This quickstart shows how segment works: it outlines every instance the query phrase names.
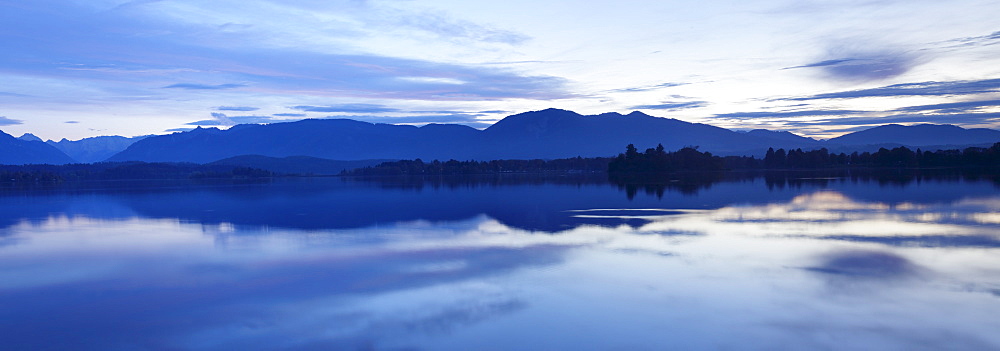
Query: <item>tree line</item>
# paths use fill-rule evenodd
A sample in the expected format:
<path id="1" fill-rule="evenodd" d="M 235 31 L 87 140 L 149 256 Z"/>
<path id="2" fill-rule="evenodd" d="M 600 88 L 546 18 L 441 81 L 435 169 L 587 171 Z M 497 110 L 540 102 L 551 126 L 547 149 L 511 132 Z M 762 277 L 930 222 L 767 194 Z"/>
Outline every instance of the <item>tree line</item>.
<path id="1" fill-rule="evenodd" d="M 245 179 L 273 177 L 275 174 L 269 171 L 247 167 L 204 165 L 189 163 L 158 163 L 136 162 L 101 162 L 103 163 L 83 164 L 51 165 L 43 164 L 21 165 L 0 165 L 0 183 L 50 183 L 66 181 L 87 180 L 166 179 Z"/>
<path id="2" fill-rule="evenodd" d="M 987 148 L 973 147 L 961 149 L 929 151 L 913 150 L 903 146 L 891 149 L 881 148 L 877 152 L 829 153 L 826 148 L 806 151 L 799 149 L 786 150 L 769 148 L 762 160 L 752 156 L 715 156 L 708 152 L 700 152 L 694 147 L 686 147 L 674 152 L 666 152 L 661 144 L 655 148 L 650 148 L 640 153 L 631 143 L 626 147 L 626 151 L 613 159 L 608 165 L 608 172 L 614 174 L 647 173 L 665 173 L 681 171 L 710 171 L 744 169 L 829 169 L 852 168 L 929 168 L 962 167 L 1000 168 L 1000 142 Z"/>
<path id="3" fill-rule="evenodd" d="M 540 159 L 524 160 L 458 161 L 453 159 L 444 162 L 437 160 L 426 162 L 420 159 L 384 162 L 375 166 L 342 171 L 341 175 L 355 176 L 394 175 L 445 175 L 478 174 L 529 173 L 562 173 L 571 172 L 602 173 L 606 171 L 610 158 L 587 158 L 577 157 L 565 159 L 545 160 Z"/>

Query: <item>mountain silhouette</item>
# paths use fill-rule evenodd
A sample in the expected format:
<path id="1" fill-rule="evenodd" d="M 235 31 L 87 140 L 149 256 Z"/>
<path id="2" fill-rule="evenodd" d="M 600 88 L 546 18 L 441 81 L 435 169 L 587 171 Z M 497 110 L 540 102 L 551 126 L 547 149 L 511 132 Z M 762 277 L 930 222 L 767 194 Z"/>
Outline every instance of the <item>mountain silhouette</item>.
<path id="1" fill-rule="evenodd" d="M 30 141 L 43 141 L 42 139 L 35 135 L 30 133 L 24 133 L 23 135 L 17 138 L 17 139 L 21 140 Z"/>
<path id="2" fill-rule="evenodd" d="M 286 123 L 237 125 L 226 130 L 199 127 L 190 131 L 142 138 L 100 137 L 71 141 L 50 142 L 81 162 L 108 161 L 185 162 L 204 164 L 239 156 L 256 155 L 227 161 L 234 165 L 268 169 L 278 164 L 312 173 L 309 169 L 327 171 L 339 167 L 330 163 L 344 161 L 416 159 L 433 160 L 553 159 L 578 157 L 610 157 L 622 152 L 625 145 L 633 144 L 641 151 L 662 144 L 668 151 L 690 146 L 719 155 L 754 155 L 761 158 L 769 147 L 810 150 L 825 147 L 832 152 L 875 151 L 880 147 L 922 147 L 926 150 L 959 148 L 969 146 L 987 146 L 1000 140 L 1000 131 L 988 129 L 965 129 L 952 125 L 880 126 L 824 141 L 819 141 L 790 133 L 758 129 L 747 132 L 737 132 L 709 125 L 651 116 L 641 112 L 586 115 L 559 109 L 548 109 L 511 115 L 483 130 L 452 124 L 430 124 L 422 126 L 378 124 L 346 119 L 310 119 Z M 36 150 L 4 152 L 4 163 L 67 163 L 66 158 L 45 158 Z M 18 140 L 5 134 L 7 144 L 18 142 L 22 149 L 39 141 Z M 22 139 L 33 139 L 31 134 Z"/>
<path id="3" fill-rule="evenodd" d="M 990 144 L 1000 141 L 1000 131 L 982 128 L 966 129 L 956 126 L 948 125 L 923 124 L 908 126 L 893 124 L 888 124 L 848 134 L 835 138 L 829 139 L 827 143 L 851 145 L 880 144 L 896 144 L 914 147 L 927 146 L 985 144 Z"/>
<path id="4" fill-rule="evenodd" d="M 763 129 L 755 129 L 746 133 L 750 135 L 796 143 L 802 143 L 816 145 L 820 145 L 820 142 L 814 139 L 809 138 L 797 135 L 787 131 L 775 131 Z"/>
<path id="5" fill-rule="evenodd" d="M 49 140 L 46 143 L 55 147 L 78 162 L 83 163 L 90 163 L 102 161 L 122 151 L 135 142 L 150 136 L 146 136 L 129 137 L 117 136 L 102 136 L 86 138 L 74 141 L 63 139 L 57 142 Z M 22 139 L 31 134 L 27 134 L 21 137 Z"/>
<path id="6" fill-rule="evenodd" d="M 112 161 L 185 162 L 204 163 L 241 155 L 253 154 L 271 157 L 306 156 L 338 160 L 390 159 L 448 159 L 469 160 L 589 157 L 607 157 L 621 152 L 627 144 L 634 144 L 641 148 L 652 147 L 662 143 L 667 149 L 678 149 L 685 146 L 700 146 L 701 150 L 719 153 L 735 153 L 749 150 L 762 154 L 769 147 L 812 147 L 816 142 L 809 139 L 787 140 L 736 132 L 713 126 L 650 116 L 637 111 L 629 114 L 608 113 L 588 116 L 565 110 L 548 109 L 509 116 L 484 130 L 458 125 L 431 124 L 421 127 L 370 123 L 343 119 L 311 120 L 263 125 L 239 125 L 226 130 L 199 128 L 191 131 L 151 137 L 140 141 L 107 160 Z"/>
<path id="7" fill-rule="evenodd" d="M 41 141 L 33 140 L 29 137 L 25 139 L 19 139 L 0 131 L 0 164 L 14 165 L 29 164 L 62 164 L 73 163 L 74 160 L 59 150 Z"/>

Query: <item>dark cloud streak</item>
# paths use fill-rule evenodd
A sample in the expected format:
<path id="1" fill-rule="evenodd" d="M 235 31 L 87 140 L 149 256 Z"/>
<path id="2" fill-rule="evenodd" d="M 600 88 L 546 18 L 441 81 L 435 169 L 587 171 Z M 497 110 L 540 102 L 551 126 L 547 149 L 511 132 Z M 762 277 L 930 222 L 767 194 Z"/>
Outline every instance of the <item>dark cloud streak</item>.
<path id="1" fill-rule="evenodd" d="M 778 100 L 799 101 L 830 99 L 843 99 L 873 97 L 918 96 L 937 96 L 966 95 L 996 92 L 1000 91 L 1000 79 L 984 79 L 986 80 L 952 81 L 941 82 L 933 81 L 897 84 L 874 88 L 818 94 L 810 96 L 781 99 Z"/>
<path id="2" fill-rule="evenodd" d="M 831 57 L 817 62 L 791 67 L 783 68 L 785 69 L 818 68 L 833 79 L 849 81 L 876 81 L 894 77 L 904 74 L 919 64 L 918 56 L 909 52 L 894 50 L 871 50 L 835 49 L 830 52 Z"/>
<path id="3" fill-rule="evenodd" d="M 239 84 L 231 83 L 227 84 L 209 85 L 205 84 L 185 83 L 179 83 L 166 86 L 162 88 L 169 89 L 176 89 L 199 90 L 214 90 L 233 89 L 237 88 L 246 87 L 246 84 Z"/>
<path id="4" fill-rule="evenodd" d="M 665 102 L 660 104 L 644 105 L 640 105 L 629 107 L 629 109 L 636 110 L 650 109 L 655 110 L 661 110 L 674 111 L 686 109 L 698 108 L 707 106 L 709 103 L 706 101 L 690 101 L 688 102 Z"/>
<path id="5" fill-rule="evenodd" d="M 964 112 L 972 110 L 976 110 L 985 107 L 995 107 L 1000 106 L 1000 100 L 984 100 L 980 101 L 972 101 L 923 105 L 905 107 L 897 109 L 895 111 L 906 112 L 936 111 L 949 112 Z"/>
<path id="6" fill-rule="evenodd" d="M 667 82 L 667 83 L 629 88 L 624 88 L 611 90 L 608 92 L 640 92 L 649 91 L 666 88 L 680 86 L 689 84 L 691 83 L 683 83 Z"/>
<path id="7" fill-rule="evenodd" d="M 307 112 L 322 112 L 329 113 L 333 112 L 356 113 L 375 113 L 396 112 L 400 110 L 382 105 L 359 103 L 354 103 L 352 104 L 340 104 L 321 106 L 313 106 L 303 105 L 290 107 L 294 109 Z"/>
<path id="8" fill-rule="evenodd" d="M 18 125 L 23 124 L 23 120 L 12 119 L 2 116 L 0 116 L 0 126 Z"/>
<path id="9" fill-rule="evenodd" d="M 479 114 L 448 114 L 444 115 L 405 116 L 401 117 L 371 116 L 330 116 L 326 118 L 337 119 L 345 118 L 374 123 L 399 124 L 428 124 L 432 123 L 443 124 L 447 123 L 454 124 L 481 123 L 477 118 Z"/>
<path id="10" fill-rule="evenodd" d="M 221 106 L 217 108 L 217 110 L 222 111 L 240 111 L 245 112 L 256 111 L 260 109 L 255 107 L 239 106 Z"/>
<path id="11" fill-rule="evenodd" d="M 841 116 L 845 115 L 869 113 L 869 111 L 849 110 L 803 110 L 799 111 L 791 111 L 769 112 L 765 111 L 753 112 L 742 112 L 719 114 L 714 115 L 713 118 L 740 119 L 775 118 L 807 117 L 810 116 Z"/>
<path id="12" fill-rule="evenodd" d="M 961 125 L 966 124 L 980 124 L 1000 121 L 1000 113 L 959 113 L 955 114 L 905 114 L 876 117 L 850 117 L 812 121 L 785 121 L 786 124 L 794 126 L 825 126 L 848 125 L 876 125 L 898 123 L 925 123 Z"/>

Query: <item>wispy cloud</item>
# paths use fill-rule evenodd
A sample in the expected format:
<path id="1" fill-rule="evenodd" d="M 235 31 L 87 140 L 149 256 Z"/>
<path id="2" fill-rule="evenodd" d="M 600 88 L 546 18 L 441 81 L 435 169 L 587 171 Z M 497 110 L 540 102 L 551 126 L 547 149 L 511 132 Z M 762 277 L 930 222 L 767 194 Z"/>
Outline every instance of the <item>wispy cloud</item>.
<path id="1" fill-rule="evenodd" d="M 233 89 L 237 88 L 246 87 L 246 84 L 239 84 L 233 83 L 213 85 L 204 84 L 186 83 L 179 83 L 162 87 L 168 89 L 176 89 L 199 90 L 214 90 Z"/>
<path id="2" fill-rule="evenodd" d="M 419 11 L 405 11 L 397 9 L 383 9 L 379 14 L 380 20 L 374 23 L 395 28 L 400 27 L 432 34 L 446 39 L 475 42 L 501 43 L 511 45 L 519 44 L 532 39 L 524 34 L 455 18 L 443 12 L 427 10 Z"/>
<path id="3" fill-rule="evenodd" d="M 271 24 L 259 23 L 246 28 L 220 28 L 213 13 L 224 10 L 222 3 L 189 4 L 179 7 L 173 2 L 142 3 L 96 14 L 94 8 L 102 5 L 44 0 L 5 9 L 5 27 L 18 28 L 18 35 L 0 36 L 0 47 L 15 48 L 0 55 L 0 66 L 9 71 L 58 80 L 97 82 L 114 88 L 115 95 L 150 96 L 144 82 L 164 82 L 157 98 L 170 99 L 174 91 L 237 91 L 252 86 L 255 92 L 274 95 L 427 100 L 481 101 L 520 98 L 543 100 L 570 98 L 577 95 L 568 92 L 567 80 L 559 77 L 526 73 L 503 67 L 461 64 L 366 53 L 349 44 L 334 44 L 342 37 L 349 42 L 388 31 L 390 25 L 393 33 L 421 32 L 470 42 L 517 43 L 526 40 L 526 36 L 457 19 L 433 11 L 417 13 L 417 18 L 398 13 L 398 18 L 378 19 L 381 10 L 361 7 L 357 11 L 304 2 L 274 4 L 273 9 L 284 11 L 274 16 L 289 16 L 289 21 Z M 359 24 L 348 19 L 342 27 L 329 28 L 326 22 L 316 24 L 331 31 L 295 27 L 299 37 L 270 42 L 298 14 L 302 13 L 300 7 L 311 7 L 331 18 L 361 16 L 363 30 L 355 33 L 350 31 Z M 238 17 L 249 13 L 237 11 L 224 17 Z M 202 16 L 176 16 L 176 11 Z"/>
<path id="4" fill-rule="evenodd" d="M 62 123 L 71 124 L 76 124 L 80 123 L 79 121 L 71 120 L 69 121 L 65 121 Z"/>
<path id="5" fill-rule="evenodd" d="M 674 111 L 686 109 L 698 108 L 706 106 L 710 104 L 706 101 L 690 101 L 686 102 L 666 102 L 658 104 L 644 105 L 638 105 L 630 107 L 628 109 L 639 110 L 645 110 L 649 109 L 654 110 L 661 110 Z"/>
<path id="6" fill-rule="evenodd" d="M 737 119 L 779 118 L 809 117 L 810 116 L 845 116 L 868 113 L 870 111 L 848 110 L 799 110 L 797 111 L 785 111 L 771 112 L 767 111 L 747 112 L 741 112 L 717 114 L 713 116 L 714 118 Z"/>
<path id="7" fill-rule="evenodd" d="M 399 111 L 398 109 L 376 104 L 355 103 L 351 104 L 339 104 L 320 106 L 307 106 L 309 105 L 296 106 L 290 107 L 293 109 L 309 112 L 322 112 L 329 113 L 333 112 L 356 113 L 376 113 L 395 112 Z"/>
<path id="8" fill-rule="evenodd" d="M 1000 31 L 997 31 L 986 35 L 967 37 L 950 40 L 947 42 L 952 44 L 952 47 L 975 46 L 984 46 L 995 45 L 1000 44 Z"/>
<path id="9" fill-rule="evenodd" d="M 199 121 L 185 123 L 186 125 L 205 126 L 222 126 L 231 125 L 219 120 L 201 120 Z"/>
<path id="10" fill-rule="evenodd" d="M 909 106 L 896 109 L 896 111 L 905 112 L 937 111 L 942 112 L 963 112 L 980 109 L 984 107 L 1000 107 L 1000 100 L 984 100 L 980 101 L 970 101 L 950 103 L 946 103 L 925 105 Z"/>
<path id="11" fill-rule="evenodd" d="M 393 117 L 379 116 L 331 116 L 327 118 L 346 118 L 375 123 L 398 124 L 428 124 L 433 123 L 446 124 L 456 124 L 481 123 L 477 120 L 478 114 L 448 114 L 446 115 L 434 115 L 412 116 Z"/>
<path id="12" fill-rule="evenodd" d="M 242 112 L 256 111 L 260 109 L 255 107 L 239 106 L 221 106 L 217 108 L 217 110 L 222 111 L 244 111 Z"/>
<path id="13" fill-rule="evenodd" d="M 258 116 L 254 115 L 246 116 L 229 116 L 222 113 L 214 112 L 210 114 L 214 119 L 196 121 L 187 123 L 185 125 L 208 126 L 231 126 L 241 124 L 254 124 L 278 122 L 283 122 L 287 120 L 277 120 L 270 116 Z"/>
<path id="14" fill-rule="evenodd" d="M 22 120 L 12 119 L 2 116 L 0 116 L 0 125 L 4 126 L 11 125 L 19 125 L 23 123 L 23 121 Z"/>
<path id="15" fill-rule="evenodd" d="M 652 85 L 648 85 L 636 87 L 624 88 L 610 90 L 609 92 L 642 92 L 656 90 L 660 89 L 680 86 L 689 84 L 690 83 L 667 82 L 659 84 Z"/>
<path id="16" fill-rule="evenodd" d="M 783 68 L 783 70 L 793 69 L 800 68 L 806 68 L 823 67 L 836 65 L 853 61 L 857 59 L 853 59 L 847 58 L 849 59 L 831 59 L 809 64 L 797 66 Z"/>
<path id="17" fill-rule="evenodd" d="M 832 79 L 851 81 L 876 81 L 899 76 L 909 71 L 920 63 L 917 55 L 911 52 L 902 50 L 876 49 L 837 48 L 829 50 L 828 57 L 817 62 L 791 67 L 787 67 L 783 69 L 819 68 Z"/>
<path id="18" fill-rule="evenodd" d="M 783 100 L 799 101 L 827 99 L 843 99 L 873 97 L 914 96 L 934 96 L 965 95 L 996 92 L 1000 91 L 1000 79 L 985 79 L 981 80 L 947 81 L 943 82 L 931 81 L 915 83 L 907 83 L 890 85 L 877 88 L 855 90 L 818 94 L 810 96 L 789 98 Z"/>
<path id="19" fill-rule="evenodd" d="M 271 116 L 280 117 L 303 117 L 307 116 L 306 114 L 298 113 L 276 113 L 278 114 L 274 114 Z"/>
<path id="20" fill-rule="evenodd" d="M 786 124 L 793 126 L 831 126 L 870 125 L 876 125 L 898 123 L 902 124 L 909 123 L 927 123 L 942 124 L 973 125 L 1000 121 L 1000 113 L 955 113 L 953 114 L 904 114 L 876 117 L 850 117 L 810 121 L 787 121 Z"/>

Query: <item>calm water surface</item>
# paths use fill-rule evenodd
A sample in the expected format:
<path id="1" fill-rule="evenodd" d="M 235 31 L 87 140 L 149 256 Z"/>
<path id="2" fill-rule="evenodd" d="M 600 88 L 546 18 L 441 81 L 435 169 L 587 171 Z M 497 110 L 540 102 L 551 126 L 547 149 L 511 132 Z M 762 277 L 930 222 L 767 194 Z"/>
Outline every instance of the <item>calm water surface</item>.
<path id="1" fill-rule="evenodd" d="M 93 184 L 44 189 L 0 189 L 0 348 L 7 350 L 340 350 L 858 350 L 1000 350 L 1000 186 L 994 181 L 959 179 L 743 179 L 693 185 L 621 186 L 594 179 L 439 182 L 323 179 L 285 180 L 262 184 Z"/>

